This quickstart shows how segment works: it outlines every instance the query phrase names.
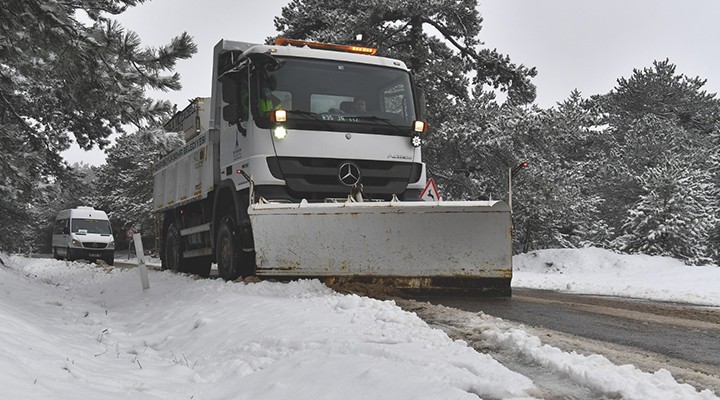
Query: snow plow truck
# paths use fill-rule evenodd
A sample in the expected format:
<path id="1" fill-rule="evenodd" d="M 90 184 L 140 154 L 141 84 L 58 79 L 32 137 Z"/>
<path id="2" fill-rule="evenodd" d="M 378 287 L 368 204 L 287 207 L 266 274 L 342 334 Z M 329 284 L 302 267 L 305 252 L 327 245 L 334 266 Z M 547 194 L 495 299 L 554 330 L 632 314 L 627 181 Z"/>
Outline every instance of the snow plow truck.
<path id="1" fill-rule="evenodd" d="M 447 201 L 422 196 L 428 182 L 420 151 L 427 125 L 423 120 L 423 97 L 413 83 L 412 74 L 402 61 L 377 56 L 371 48 L 279 39 L 272 46 L 222 40 L 214 48 L 211 97 L 196 99 L 164 125 L 168 131 L 183 132 L 187 143 L 156 162 L 154 173 L 154 209 L 158 216 L 159 251 L 163 269 L 209 276 L 212 263 L 216 263 L 219 276 L 227 281 L 249 276 L 275 280 L 318 279 L 330 285 L 351 282 L 387 285 L 411 293 L 487 294 L 509 296 L 512 273 L 511 210 L 503 201 Z"/>

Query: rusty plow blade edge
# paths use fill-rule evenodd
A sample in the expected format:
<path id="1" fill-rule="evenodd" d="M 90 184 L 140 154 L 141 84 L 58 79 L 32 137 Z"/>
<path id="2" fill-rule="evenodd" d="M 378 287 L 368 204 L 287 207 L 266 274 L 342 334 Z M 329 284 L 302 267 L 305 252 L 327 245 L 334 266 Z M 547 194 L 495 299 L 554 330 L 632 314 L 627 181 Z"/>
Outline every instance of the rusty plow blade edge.
<path id="1" fill-rule="evenodd" d="M 486 292 L 509 295 L 512 272 L 511 231 L 511 215 L 507 203 L 496 201 L 438 202 L 421 202 L 306 203 L 284 204 L 253 204 L 249 209 L 254 235 L 258 276 L 289 279 L 296 278 L 318 278 L 330 283 L 352 280 L 393 286 L 409 292 L 428 293 L 482 294 Z"/>

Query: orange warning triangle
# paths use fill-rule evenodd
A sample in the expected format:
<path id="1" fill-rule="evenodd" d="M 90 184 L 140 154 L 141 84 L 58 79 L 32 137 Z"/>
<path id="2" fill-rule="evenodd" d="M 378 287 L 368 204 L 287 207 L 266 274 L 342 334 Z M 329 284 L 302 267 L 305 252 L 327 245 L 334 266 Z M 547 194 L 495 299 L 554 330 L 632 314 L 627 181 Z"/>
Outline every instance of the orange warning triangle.
<path id="1" fill-rule="evenodd" d="M 431 201 L 439 201 L 440 197 L 436 186 L 434 180 L 430 178 L 420 196 L 420 200 Z"/>

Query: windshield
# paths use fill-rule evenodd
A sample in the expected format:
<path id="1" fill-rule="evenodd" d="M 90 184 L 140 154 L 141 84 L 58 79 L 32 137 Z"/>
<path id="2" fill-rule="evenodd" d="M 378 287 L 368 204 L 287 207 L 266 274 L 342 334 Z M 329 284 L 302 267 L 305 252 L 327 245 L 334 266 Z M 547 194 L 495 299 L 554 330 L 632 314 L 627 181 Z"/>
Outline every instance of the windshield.
<path id="1" fill-rule="evenodd" d="M 288 111 L 287 128 L 359 132 L 398 135 L 410 134 L 413 122 L 416 118 L 411 81 L 408 72 L 400 69 L 330 60 L 284 58 L 276 71 L 270 71 L 260 68 L 255 72 L 255 84 L 257 96 L 256 118 L 260 127 L 269 127 L 270 123 L 267 116 L 270 110 L 281 108 Z"/>
<path id="2" fill-rule="evenodd" d="M 90 233 L 95 234 L 111 234 L 111 229 L 109 221 L 105 220 L 87 219 L 72 219 L 71 224 L 71 233 L 86 234 Z"/>

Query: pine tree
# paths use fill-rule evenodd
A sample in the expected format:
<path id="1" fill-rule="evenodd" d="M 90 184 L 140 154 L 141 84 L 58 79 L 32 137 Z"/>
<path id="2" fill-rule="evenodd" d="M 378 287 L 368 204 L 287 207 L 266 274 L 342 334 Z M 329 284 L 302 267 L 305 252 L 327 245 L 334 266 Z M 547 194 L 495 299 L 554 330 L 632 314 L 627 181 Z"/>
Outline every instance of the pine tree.
<path id="1" fill-rule="evenodd" d="M 603 166 L 597 161 L 606 158 L 604 141 L 606 137 L 601 130 L 597 130 L 598 116 L 591 103 L 583 98 L 579 92 L 573 91 L 568 99 L 558 104 L 557 108 L 546 110 L 536 110 L 532 118 L 535 122 L 513 134 L 515 156 L 517 160 L 529 161 L 531 167 L 514 177 L 513 200 L 516 248 L 525 251 L 537 248 L 575 247 L 590 245 L 601 245 L 607 241 L 609 229 L 598 211 L 603 200 L 588 188 L 593 187 L 595 172 Z"/>
<path id="2" fill-rule="evenodd" d="M 417 81 L 427 94 L 428 111 L 434 124 L 439 125 L 447 120 L 453 109 L 468 99 L 468 88 L 471 81 L 476 85 L 488 85 L 508 92 L 510 101 L 516 104 L 531 103 L 535 98 L 535 88 L 529 79 L 537 74 L 535 69 L 513 64 L 510 59 L 494 50 L 482 49 L 479 37 L 482 20 L 478 12 L 476 0 L 421 0 L 415 1 L 393 0 L 357 0 L 337 1 L 315 0 L 294 0 L 282 9 L 282 16 L 275 18 L 275 25 L 281 36 L 297 39 L 305 39 L 343 44 L 357 43 L 357 35 L 362 35 L 362 44 L 378 48 L 379 54 L 405 61 L 414 73 Z M 437 32 L 437 36 L 429 34 L 429 30 Z"/>
<path id="3" fill-rule="evenodd" d="M 709 217 L 714 219 L 714 225 L 710 231 L 708 241 L 708 256 L 712 258 L 717 265 L 720 266 L 720 132 L 714 133 L 714 144 L 712 153 L 709 159 L 709 166 L 708 171 L 711 181 L 709 193 L 708 197 L 712 200 L 708 206 L 709 212 Z"/>
<path id="4" fill-rule="evenodd" d="M 676 73 L 676 66 L 667 60 L 654 62 L 652 68 L 635 69 L 631 78 L 618 78 L 618 85 L 608 94 L 593 99 L 601 111 L 608 131 L 612 136 L 615 144 L 609 149 L 611 163 L 600 172 L 596 191 L 604 200 L 601 206 L 602 213 L 608 216 L 608 224 L 620 234 L 629 211 L 636 208 L 643 196 L 648 196 L 640 176 L 665 164 L 666 156 L 670 154 L 679 164 L 688 166 L 688 174 L 704 174 L 710 167 L 711 154 L 718 144 L 712 142 L 720 124 L 720 103 L 714 94 L 710 94 L 702 89 L 706 82 L 699 78 L 692 78 Z"/>
<path id="5" fill-rule="evenodd" d="M 142 48 L 137 34 L 127 31 L 108 17 L 121 13 L 129 7 L 138 4 L 143 0 L 69 0 L 60 2 L 56 0 L 1 0 L 0 5 L 0 128 L 0 197 L 0 214 L 15 215 L 14 221 L 29 220 L 29 211 L 23 204 L 32 204 L 58 176 L 66 173 L 67 167 L 60 154 L 74 140 L 81 148 L 89 149 L 96 145 L 104 149 L 109 143 L 108 137 L 115 132 L 122 132 L 125 125 L 145 126 L 166 119 L 172 107 L 169 102 L 152 100 L 146 96 L 145 89 L 176 90 L 180 88 L 179 76 L 171 73 L 177 59 L 189 58 L 197 49 L 186 32 L 171 40 L 169 45 L 156 48 Z"/>
<path id="6" fill-rule="evenodd" d="M 435 178 L 444 198 L 450 200 L 493 198 L 501 198 L 507 191 L 506 170 L 507 166 L 513 163 L 512 137 L 502 131 L 501 124 L 511 119 L 512 108 L 501 108 L 494 100 L 494 95 L 477 91 L 466 106 L 454 110 L 453 117 L 438 127 L 432 140 L 427 142 L 424 149 L 424 157 L 435 161 L 427 163 L 427 174 Z"/>
<path id="7" fill-rule="evenodd" d="M 653 115 L 664 120 L 674 121 L 689 132 L 695 132 L 707 135 L 716 129 L 716 125 L 720 120 L 720 111 L 714 94 L 709 94 L 703 88 L 707 81 L 698 77 L 692 78 L 676 73 L 676 66 L 667 59 L 662 61 L 653 61 L 653 68 L 634 69 L 631 78 L 619 78 L 617 86 L 601 100 L 604 111 L 609 114 L 609 121 L 615 126 L 622 128 L 647 115 Z"/>
<path id="8" fill-rule="evenodd" d="M 116 239 L 121 242 L 124 238 L 123 232 L 127 227 L 142 231 L 143 238 L 147 240 L 148 249 L 154 244 L 155 230 L 153 215 L 153 166 L 155 162 L 185 142 L 175 133 L 168 133 L 159 128 L 140 129 L 137 133 L 121 135 L 107 151 L 107 164 L 97 171 L 98 189 L 100 194 L 93 201 L 106 211 L 116 232 Z"/>
<path id="9" fill-rule="evenodd" d="M 635 252 L 652 255 L 660 255 L 680 258 L 691 264 L 708 263 L 706 244 L 711 229 L 714 222 L 710 216 L 708 205 L 712 203 L 708 196 L 709 183 L 707 174 L 702 173 L 673 158 L 669 158 L 659 166 L 648 168 L 640 179 L 644 193 L 637 204 L 630 210 L 623 229 L 625 234 L 618 239 L 619 248 L 624 251 Z"/>

